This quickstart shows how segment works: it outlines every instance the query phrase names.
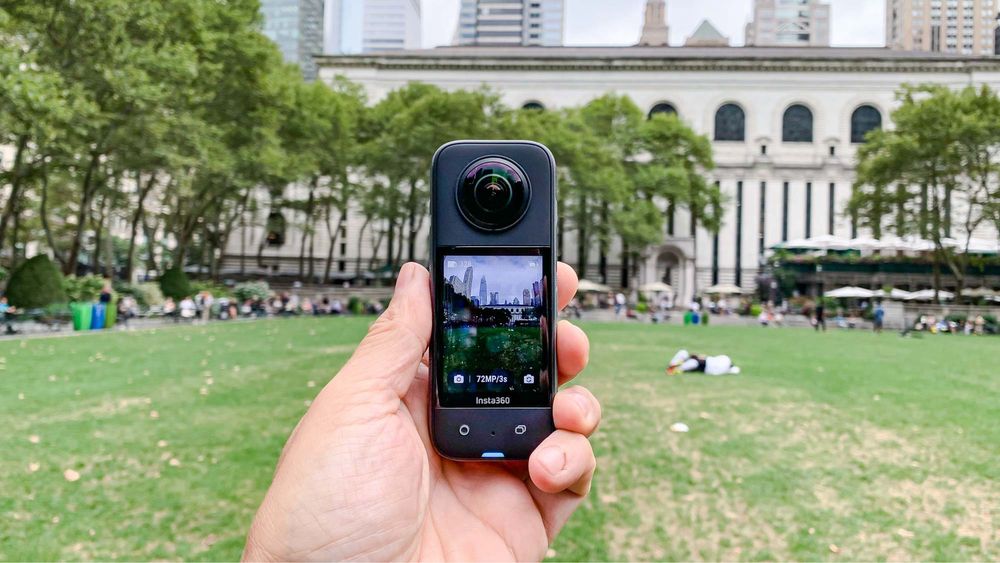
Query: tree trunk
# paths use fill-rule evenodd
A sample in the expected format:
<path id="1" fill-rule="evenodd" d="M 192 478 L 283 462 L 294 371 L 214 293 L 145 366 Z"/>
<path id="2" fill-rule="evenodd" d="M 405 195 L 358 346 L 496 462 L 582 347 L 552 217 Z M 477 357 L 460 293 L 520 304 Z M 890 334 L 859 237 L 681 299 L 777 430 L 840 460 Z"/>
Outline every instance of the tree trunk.
<path id="1" fill-rule="evenodd" d="M 99 214 L 97 220 L 91 215 L 90 220 L 95 233 L 94 240 L 94 247 L 90 267 L 90 271 L 95 275 L 100 275 L 101 269 L 101 263 L 102 245 L 104 233 L 104 221 L 105 207 L 107 200 L 106 194 L 98 205 Z"/>
<path id="2" fill-rule="evenodd" d="M 362 262 L 362 250 L 364 234 L 370 222 L 370 218 L 366 218 L 358 234 L 358 238 L 355 269 L 355 276 L 360 275 Z"/>
<path id="3" fill-rule="evenodd" d="M 305 219 L 301 237 L 300 238 L 300 248 L 298 274 L 300 278 L 304 275 L 305 271 L 304 265 L 306 253 L 306 244 L 311 227 L 313 223 L 313 217 L 315 196 L 315 192 L 318 182 L 318 177 L 314 177 L 309 187 L 308 196 L 305 212 Z M 312 269 L 311 260 L 310 255 L 310 278 Z"/>
<path id="4" fill-rule="evenodd" d="M 622 288 L 629 288 L 629 283 L 630 263 L 629 265 L 630 252 L 628 244 L 623 241 L 621 272 L 621 279 L 620 284 Z"/>
<path id="5" fill-rule="evenodd" d="M 47 210 L 48 188 L 48 173 L 44 169 L 42 175 L 41 196 L 39 216 L 45 234 L 47 243 L 54 256 L 61 266 L 65 266 L 65 260 L 55 243 L 54 237 L 48 219 Z"/>
<path id="6" fill-rule="evenodd" d="M 22 164 L 28 141 L 27 135 L 22 135 L 18 141 L 14 162 L 11 171 L 12 177 L 10 197 L 5 208 L 2 216 L 0 216 L 0 249 L 3 248 L 8 223 L 14 212 L 20 197 L 20 189 L 23 179 Z"/>
<path id="7" fill-rule="evenodd" d="M 126 282 L 131 282 L 133 270 L 135 248 L 139 225 L 143 218 L 144 212 L 144 204 L 145 200 L 155 183 L 156 173 L 151 173 L 149 180 L 144 187 L 141 182 L 141 172 L 136 171 L 136 184 L 140 189 L 136 208 L 133 214 L 130 226 L 130 234 L 129 243 L 124 271 L 124 277 Z M 147 246 L 151 242 L 147 240 Z"/>
<path id="8" fill-rule="evenodd" d="M 99 154 L 92 153 L 91 158 L 84 177 L 82 188 L 82 195 L 79 208 L 76 215 L 76 227 L 71 242 L 68 258 L 64 270 L 64 274 L 71 275 L 75 275 L 77 268 L 82 238 L 88 213 L 95 191 L 92 186 L 94 182 L 93 176 L 99 163 Z"/>
<path id="9" fill-rule="evenodd" d="M 396 224 L 394 219 L 390 219 L 388 223 L 388 229 L 387 231 L 388 237 L 386 255 L 386 261 L 385 265 L 387 269 L 393 268 L 393 262 L 396 232 Z"/>
<path id="10" fill-rule="evenodd" d="M 144 234 L 147 241 L 147 246 L 146 267 L 147 271 L 154 271 L 158 274 L 162 274 L 157 260 L 154 243 L 157 240 L 155 236 L 157 229 L 155 222 L 151 228 L 147 223 L 148 216 L 144 215 L 141 220 Z"/>
<path id="11" fill-rule="evenodd" d="M 413 262 L 415 259 L 416 239 L 418 230 L 417 225 L 416 181 L 410 181 L 407 206 L 408 210 L 408 218 L 409 234 L 407 244 L 407 260 Z"/>
<path id="12" fill-rule="evenodd" d="M 340 232 L 343 225 L 344 218 L 346 215 L 346 210 L 340 210 L 336 227 L 334 231 L 331 231 L 329 219 L 329 208 L 326 217 L 327 232 L 329 239 L 329 245 L 323 279 L 327 284 L 330 280 L 333 259 L 336 246 L 339 241 Z"/>

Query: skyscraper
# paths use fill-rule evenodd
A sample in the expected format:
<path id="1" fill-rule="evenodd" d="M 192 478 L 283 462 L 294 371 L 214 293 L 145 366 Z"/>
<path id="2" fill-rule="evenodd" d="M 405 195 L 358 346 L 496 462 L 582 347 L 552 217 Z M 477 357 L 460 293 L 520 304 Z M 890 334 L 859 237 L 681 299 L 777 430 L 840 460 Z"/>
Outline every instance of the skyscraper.
<path id="1" fill-rule="evenodd" d="M 522 293 L 522 304 L 526 305 L 530 305 L 532 303 L 531 299 L 531 295 L 528 289 L 524 289 Z"/>
<path id="2" fill-rule="evenodd" d="M 481 279 L 479 291 L 479 302 L 481 305 L 485 305 L 488 303 L 487 298 L 487 281 L 484 275 Z"/>
<path id="3" fill-rule="evenodd" d="M 644 22 L 638 46 L 669 46 L 669 30 L 666 20 L 666 4 L 665 0 L 647 0 L 644 17 Z"/>
<path id="4" fill-rule="evenodd" d="M 465 271 L 462 284 L 463 285 L 462 294 L 470 298 L 473 296 L 472 288 L 473 286 L 473 269 L 470 265 Z"/>
<path id="5" fill-rule="evenodd" d="M 263 33 L 278 45 L 286 61 L 299 64 L 305 78 L 311 80 L 316 77 L 316 66 L 312 56 L 321 53 L 323 45 L 324 0 L 261 0 L 261 11 L 263 18 Z"/>
<path id="6" fill-rule="evenodd" d="M 958 53 L 973 55 L 988 55 L 995 54 L 997 28 L 996 24 L 997 4 L 994 0 L 886 0 L 886 42 L 889 49 Z"/>
<path id="7" fill-rule="evenodd" d="M 830 6 L 817 0 L 754 0 L 753 20 L 746 25 L 746 46 L 830 46 Z"/>
<path id="8" fill-rule="evenodd" d="M 419 0 L 325 0 L 323 52 L 327 54 L 342 54 L 375 53 L 408 49 L 418 49 L 421 45 L 421 12 Z"/>
<path id="9" fill-rule="evenodd" d="M 459 21 L 454 43 L 460 45 L 504 45 L 559 46 L 563 45 L 564 23 L 564 0 L 462 0 L 460 10 Z"/>

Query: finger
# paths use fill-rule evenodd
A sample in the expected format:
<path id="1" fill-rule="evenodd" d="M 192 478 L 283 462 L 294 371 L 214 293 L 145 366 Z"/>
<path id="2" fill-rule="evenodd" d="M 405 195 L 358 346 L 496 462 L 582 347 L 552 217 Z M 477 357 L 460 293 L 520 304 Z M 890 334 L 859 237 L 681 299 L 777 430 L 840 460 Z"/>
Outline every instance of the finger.
<path id="1" fill-rule="evenodd" d="M 562 262 L 557 263 L 557 271 L 556 278 L 557 284 L 558 310 L 562 310 L 572 299 L 576 294 L 578 283 L 578 277 L 573 268 Z"/>
<path id="2" fill-rule="evenodd" d="M 334 381 L 363 384 L 366 388 L 371 385 L 381 385 L 393 390 L 398 397 L 403 397 L 408 389 L 427 350 L 431 332 L 432 320 L 429 273 L 422 265 L 407 262 L 400 270 L 392 299 L 388 307 L 372 326 L 348 362 Z"/>
<path id="3" fill-rule="evenodd" d="M 557 341 L 556 346 L 559 383 L 563 384 L 571 380 L 585 368 L 589 360 L 589 339 L 584 331 L 567 320 L 561 320 L 557 327 Z"/>
<path id="4" fill-rule="evenodd" d="M 590 437 L 600 424 L 602 414 L 600 404 L 594 395 L 584 387 L 575 386 L 562 390 L 556 394 L 553 405 L 553 417 L 556 428 Z"/>
<path id="5" fill-rule="evenodd" d="M 596 465 L 596 460 L 590 443 L 584 435 L 557 429 L 533 452 L 529 459 L 528 467 L 531 480 L 539 490 L 548 493 L 557 493 L 568 491 L 581 496 L 588 492 Z"/>

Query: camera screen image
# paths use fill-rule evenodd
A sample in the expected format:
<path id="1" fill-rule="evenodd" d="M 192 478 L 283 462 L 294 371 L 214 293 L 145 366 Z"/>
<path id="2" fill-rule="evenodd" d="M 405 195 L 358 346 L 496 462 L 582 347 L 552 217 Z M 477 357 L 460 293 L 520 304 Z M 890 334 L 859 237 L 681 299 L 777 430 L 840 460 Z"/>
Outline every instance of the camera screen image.
<path id="1" fill-rule="evenodd" d="M 443 277 L 440 298 L 443 324 L 440 348 L 439 395 L 442 406 L 461 407 L 548 406 L 548 331 L 546 278 L 548 274 L 543 255 L 444 255 L 443 260 Z"/>

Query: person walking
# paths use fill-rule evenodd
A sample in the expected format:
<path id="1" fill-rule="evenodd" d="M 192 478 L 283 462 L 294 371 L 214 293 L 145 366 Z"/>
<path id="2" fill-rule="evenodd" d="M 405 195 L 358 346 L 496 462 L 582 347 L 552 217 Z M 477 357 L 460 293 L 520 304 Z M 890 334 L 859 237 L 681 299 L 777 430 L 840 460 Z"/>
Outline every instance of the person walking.
<path id="1" fill-rule="evenodd" d="M 883 307 L 881 302 L 877 302 L 873 315 L 873 331 L 878 334 L 882 332 L 884 321 L 885 311 Z"/>
<path id="2" fill-rule="evenodd" d="M 616 317 L 620 317 L 625 309 L 626 303 L 626 298 L 624 293 L 620 292 L 615 295 L 615 313 Z"/>
<path id="3" fill-rule="evenodd" d="M 815 308 L 815 327 L 816 331 L 822 330 L 824 332 L 826 331 L 825 312 L 825 306 L 821 300 L 817 304 Z"/>

